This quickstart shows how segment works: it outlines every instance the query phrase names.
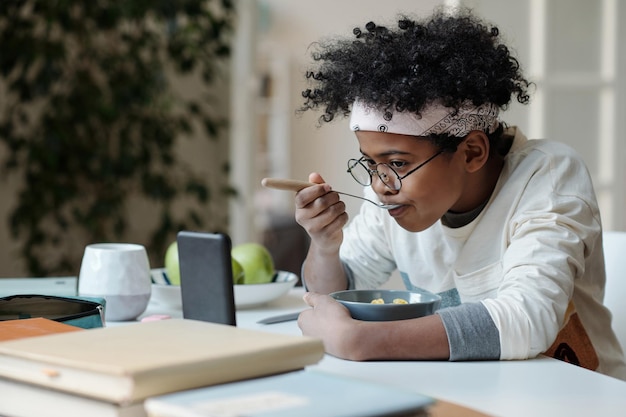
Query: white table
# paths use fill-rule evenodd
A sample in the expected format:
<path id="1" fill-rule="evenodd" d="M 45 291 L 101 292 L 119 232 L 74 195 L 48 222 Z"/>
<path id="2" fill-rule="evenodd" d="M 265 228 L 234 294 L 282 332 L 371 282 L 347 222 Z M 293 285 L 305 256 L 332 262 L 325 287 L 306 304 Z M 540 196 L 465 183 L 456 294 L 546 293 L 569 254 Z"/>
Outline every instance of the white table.
<path id="1" fill-rule="evenodd" d="M 626 416 L 626 382 L 622 381 L 553 359 L 544 357 L 522 361 L 488 361 L 472 362 L 386 361 L 356 362 L 341 360 L 327 354 L 320 363 L 311 367 L 328 372 L 406 387 L 423 394 L 469 407 L 495 416 L 528 417 L 555 417 Z M 301 334 L 296 321 L 265 325 L 257 324 L 259 319 L 279 314 L 302 310 L 306 307 L 301 298 L 303 293 L 302 288 L 297 288 L 279 299 L 266 305 L 237 311 L 237 325 L 241 327 L 288 334 Z M 177 317 L 182 316 L 179 311 L 168 311 L 156 305 L 150 305 L 144 315 L 164 313 Z"/>

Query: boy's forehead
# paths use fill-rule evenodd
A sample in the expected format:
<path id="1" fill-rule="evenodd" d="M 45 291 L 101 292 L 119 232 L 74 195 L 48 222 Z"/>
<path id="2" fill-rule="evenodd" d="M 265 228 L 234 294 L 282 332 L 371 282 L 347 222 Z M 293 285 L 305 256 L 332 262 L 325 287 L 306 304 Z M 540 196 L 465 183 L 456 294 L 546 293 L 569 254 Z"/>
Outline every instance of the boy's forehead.
<path id="1" fill-rule="evenodd" d="M 355 134 L 359 143 L 359 149 L 362 154 L 372 157 L 382 157 L 396 155 L 421 155 L 422 153 L 436 149 L 435 145 L 427 138 L 385 132 L 367 131 L 356 131 Z"/>

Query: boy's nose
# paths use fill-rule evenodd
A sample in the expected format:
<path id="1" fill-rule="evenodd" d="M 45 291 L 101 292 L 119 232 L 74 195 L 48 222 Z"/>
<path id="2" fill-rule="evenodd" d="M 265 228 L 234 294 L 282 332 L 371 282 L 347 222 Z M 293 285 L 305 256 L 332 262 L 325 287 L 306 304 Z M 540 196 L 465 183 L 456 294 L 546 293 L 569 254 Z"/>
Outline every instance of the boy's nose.
<path id="1" fill-rule="evenodd" d="M 372 174 L 372 182 L 371 186 L 376 193 L 381 195 L 386 194 L 394 194 L 398 192 L 394 190 L 393 190 L 384 183 L 380 176 L 376 173 Z M 382 174 L 384 179 L 386 174 Z"/>

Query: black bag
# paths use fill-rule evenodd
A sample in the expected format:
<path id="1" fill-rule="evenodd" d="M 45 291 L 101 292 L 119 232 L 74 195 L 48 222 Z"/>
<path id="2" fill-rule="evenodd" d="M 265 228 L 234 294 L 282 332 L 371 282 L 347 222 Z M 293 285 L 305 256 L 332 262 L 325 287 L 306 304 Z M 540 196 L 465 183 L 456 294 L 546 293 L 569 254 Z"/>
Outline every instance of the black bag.
<path id="1" fill-rule="evenodd" d="M 31 318 L 41 317 L 87 329 L 101 327 L 105 326 L 104 314 L 105 300 L 100 298 L 74 297 L 66 297 L 28 294 L 26 295 L 16 295 L 5 297 L 0 297 L 0 321 Z"/>

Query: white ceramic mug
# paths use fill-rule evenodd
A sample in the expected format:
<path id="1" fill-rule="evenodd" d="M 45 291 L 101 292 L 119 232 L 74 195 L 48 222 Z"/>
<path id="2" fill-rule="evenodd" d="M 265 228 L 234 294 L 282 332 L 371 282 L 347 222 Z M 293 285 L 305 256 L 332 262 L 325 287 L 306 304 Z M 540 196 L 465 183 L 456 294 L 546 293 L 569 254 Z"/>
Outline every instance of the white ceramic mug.
<path id="1" fill-rule="evenodd" d="M 119 321 L 134 320 L 146 310 L 151 294 L 151 279 L 149 262 L 145 248 L 141 245 L 124 243 L 100 243 L 88 245 L 85 249 L 79 275 L 78 292 L 80 296 L 104 298 L 106 302 L 105 311 L 105 319 L 111 321 Z"/>

